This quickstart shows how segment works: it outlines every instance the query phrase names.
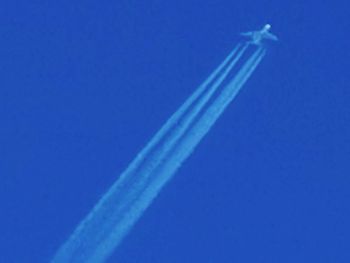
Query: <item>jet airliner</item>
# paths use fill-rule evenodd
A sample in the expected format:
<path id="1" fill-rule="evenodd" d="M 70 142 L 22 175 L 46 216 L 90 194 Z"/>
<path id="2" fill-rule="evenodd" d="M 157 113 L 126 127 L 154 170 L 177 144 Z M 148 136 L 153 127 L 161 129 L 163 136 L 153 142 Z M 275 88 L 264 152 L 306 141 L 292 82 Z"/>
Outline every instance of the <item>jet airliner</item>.
<path id="1" fill-rule="evenodd" d="M 240 34 L 240 35 L 250 37 L 251 39 L 250 43 L 257 45 L 261 45 L 262 40 L 265 39 L 276 41 L 279 39 L 273 34 L 268 31 L 271 29 L 271 25 L 270 24 L 266 24 L 261 30 L 257 31 L 245 32 Z"/>

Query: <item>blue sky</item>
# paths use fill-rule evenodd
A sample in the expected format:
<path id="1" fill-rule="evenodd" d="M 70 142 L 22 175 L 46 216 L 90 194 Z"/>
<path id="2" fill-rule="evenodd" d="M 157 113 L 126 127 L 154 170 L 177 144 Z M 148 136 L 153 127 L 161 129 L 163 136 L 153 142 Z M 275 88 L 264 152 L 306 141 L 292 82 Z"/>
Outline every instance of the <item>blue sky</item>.
<path id="1" fill-rule="evenodd" d="M 111 262 L 350 262 L 350 253 L 348 247 L 350 230 L 349 191 L 350 123 L 348 76 L 348 3 L 339 1 L 174 1 L 55 1 L 16 1 L 3 0 L 0 12 L 0 81 L 0 206 L 2 210 L 0 221 L 0 262 L 46 262 L 98 199 L 163 123 L 220 62 L 240 39 L 237 33 L 257 28 L 268 22 L 281 41 L 268 47 L 268 53 L 240 94 L 165 189 L 112 257 Z"/>

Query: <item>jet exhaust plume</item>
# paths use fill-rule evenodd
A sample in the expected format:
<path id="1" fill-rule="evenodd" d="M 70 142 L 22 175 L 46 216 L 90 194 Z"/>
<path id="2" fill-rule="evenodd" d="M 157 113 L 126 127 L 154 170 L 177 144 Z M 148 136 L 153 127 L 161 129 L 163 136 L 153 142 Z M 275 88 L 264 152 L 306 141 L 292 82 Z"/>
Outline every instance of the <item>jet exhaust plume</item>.
<path id="1" fill-rule="evenodd" d="M 241 59 L 248 48 L 248 44 L 238 44 L 222 63 L 197 89 L 169 119 L 131 163 L 118 179 L 102 197 L 89 214 L 82 221 L 64 244 L 58 250 L 51 262 L 55 263 L 72 262 L 104 262 L 118 245 L 176 171 L 192 152 L 201 140 L 214 124 L 251 75 L 265 54 L 265 49 L 259 46 L 236 73 L 230 80 L 228 75 Z"/>

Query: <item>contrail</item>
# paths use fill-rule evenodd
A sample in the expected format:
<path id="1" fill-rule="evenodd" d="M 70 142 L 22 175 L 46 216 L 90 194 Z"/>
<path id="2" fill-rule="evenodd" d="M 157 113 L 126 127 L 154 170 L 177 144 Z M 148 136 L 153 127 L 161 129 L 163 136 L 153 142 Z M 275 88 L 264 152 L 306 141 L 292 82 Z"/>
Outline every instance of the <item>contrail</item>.
<path id="1" fill-rule="evenodd" d="M 214 124 L 229 104 L 235 97 L 258 65 L 266 53 L 263 48 L 259 48 L 249 59 L 231 82 L 225 87 L 221 93 L 209 107 L 205 111 L 200 117 L 180 140 L 171 154 L 172 158 L 168 162 L 164 162 L 164 164 L 159 172 L 160 176 L 167 173 L 169 174 L 176 171 L 184 160 L 189 156 L 196 146 Z"/>
<path id="2" fill-rule="evenodd" d="M 139 154 L 120 177 L 100 200 L 89 214 L 79 225 L 73 233 L 57 252 L 52 261 L 53 263 L 62 262 L 103 262 L 109 256 L 166 183 L 180 166 L 183 161 L 189 156 L 196 146 L 213 125 L 247 80 L 264 56 L 265 50 L 259 47 L 249 58 L 236 75 L 220 92 L 216 92 L 246 50 L 248 45 L 238 45 L 224 61 L 177 111 L 171 116 L 167 122 Z M 216 98 L 211 101 L 215 94 L 218 93 Z"/>
<path id="3" fill-rule="evenodd" d="M 164 160 L 182 135 L 186 132 L 195 118 L 199 115 L 201 111 L 209 101 L 228 75 L 232 69 L 241 57 L 246 49 L 247 49 L 247 45 L 244 45 L 237 53 L 237 55 L 231 60 L 233 61 L 227 63 L 228 65 L 212 84 L 201 97 L 197 98 L 197 102 L 193 101 L 191 108 L 182 114 L 181 118 L 178 119 L 175 126 L 167 133 L 165 139 L 162 143 L 158 143 L 157 148 L 152 155 L 151 162 L 144 162 L 143 172 L 139 176 L 138 174 L 137 184 L 143 186 L 145 182 L 153 172 Z"/>
<path id="4" fill-rule="evenodd" d="M 159 160 L 160 156 L 158 153 L 163 141 L 190 109 L 194 102 L 200 98 L 213 81 L 219 76 L 221 72 L 233 58 L 237 61 L 236 53 L 242 45 L 238 44 L 233 50 L 211 75 L 205 80 L 185 102 L 169 119 L 146 146 L 137 156 L 120 177 L 100 200 L 88 215 L 79 225 L 65 244 L 61 247 L 53 261 L 54 262 L 62 262 L 75 259 L 75 254 L 84 254 L 80 251 L 84 247 L 84 251 L 94 251 L 92 242 L 98 243 L 109 230 L 110 226 L 114 224 L 111 213 L 115 213 L 118 219 L 123 213 L 122 209 L 128 209 L 129 201 L 134 197 L 136 193 L 141 191 L 145 184 L 144 180 L 150 170 L 150 167 L 154 166 L 155 160 Z M 95 241 L 92 241 L 90 232 L 95 232 L 94 237 Z M 102 225 L 104 218 L 109 218 Z M 96 229 L 97 227 L 101 230 L 97 232 Z M 111 211 L 110 207 L 114 209 Z"/>
<path id="5" fill-rule="evenodd" d="M 230 53 L 220 65 L 214 71 L 195 91 L 183 104 L 167 121 L 163 126 L 137 156 L 124 173 L 120 177 L 119 182 L 121 178 L 128 177 L 129 173 L 141 168 L 142 164 L 150 153 L 156 146 L 158 147 L 160 142 L 165 139 L 169 132 L 171 130 L 175 127 L 184 115 L 188 112 L 195 101 L 199 99 L 214 80 L 218 77 L 221 72 L 227 65 L 237 52 L 240 47 L 241 49 L 241 44 L 238 44 Z M 236 63 L 238 58 L 234 57 Z M 239 55 L 241 57 L 242 50 Z"/>

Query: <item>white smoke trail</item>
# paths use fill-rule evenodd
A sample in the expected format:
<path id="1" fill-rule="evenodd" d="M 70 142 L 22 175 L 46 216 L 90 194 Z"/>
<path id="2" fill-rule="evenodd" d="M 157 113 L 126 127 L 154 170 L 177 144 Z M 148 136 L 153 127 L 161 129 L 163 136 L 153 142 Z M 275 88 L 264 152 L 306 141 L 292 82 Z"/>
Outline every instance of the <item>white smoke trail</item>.
<path id="1" fill-rule="evenodd" d="M 208 79 L 197 90 L 169 120 L 131 164 L 119 179 L 102 198 L 86 218 L 82 222 L 67 241 L 57 253 L 52 262 L 103 262 L 118 244 L 165 184 L 184 160 L 188 157 L 200 140 L 211 127 L 233 98 L 263 57 L 264 53 L 259 48 L 250 58 L 236 76 L 227 86 L 213 103 L 208 108 L 197 122 L 193 124 L 196 117 L 206 104 L 245 50 L 246 45 L 237 54 L 238 46 Z M 208 86 L 216 77 L 217 79 L 208 89 Z M 219 75 L 218 74 L 226 67 L 225 71 Z M 192 111 L 189 110 L 192 105 Z M 237 53 L 236 57 L 232 57 Z"/>
<path id="2" fill-rule="evenodd" d="M 210 106 L 205 111 L 198 120 L 197 120 L 183 137 L 184 138 L 179 139 L 175 150 L 171 153 L 171 157 L 158 171 L 159 177 L 163 177 L 166 181 L 164 174 L 173 174 L 186 158 L 191 154 L 195 147 L 215 123 L 218 118 L 219 118 L 231 101 L 235 98 L 239 91 L 254 71 L 266 53 L 263 48 L 258 48 L 241 69 Z"/>
<path id="3" fill-rule="evenodd" d="M 142 180 L 138 179 L 138 183 L 141 183 L 148 179 L 148 175 L 152 173 L 161 163 L 167 156 L 179 139 L 188 129 L 194 120 L 200 113 L 202 109 L 203 109 L 226 78 L 232 69 L 236 64 L 246 50 L 248 45 L 244 45 L 237 53 L 237 54 L 228 65 L 222 73 L 213 83 L 202 95 L 197 102 L 194 102 L 191 110 L 185 114 L 183 114 L 183 117 L 178 120 L 172 131 L 167 134 L 166 140 L 162 144 L 158 144 L 157 150 L 155 152 L 152 156 L 152 161 L 144 165 L 143 170 L 141 175 Z"/>
<path id="4" fill-rule="evenodd" d="M 141 163 L 149 153 L 151 151 L 152 151 L 167 134 L 178 122 L 183 116 L 190 108 L 193 104 L 206 90 L 213 81 L 218 77 L 221 72 L 228 64 L 233 57 L 234 57 L 241 46 L 239 43 L 229 54 L 224 60 L 209 76 L 179 108 L 166 122 L 158 132 L 154 136 L 150 141 L 140 152 L 128 167 L 126 171 L 121 175 L 119 180 L 123 178 L 128 176 L 129 172 L 132 172 L 136 169 L 140 168 Z"/>
<path id="5" fill-rule="evenodd" d="M 153 158 L 148 158 L 153 155 L 158 155 L 152 152 L 156 148 L 158 152 L 162 141 L 164 141 L 166 137 L 174 128 L 185 114 L 189 111 L 191 107 L 204 93 L 215 79 L 219 77 L 221 72 L 235 55 L 241 46 L 239 43 L 218 67 L 195 91 L 185 102 L 168 120 L 141 152 L 137 156 L 120 177 L 100 200 L 88 215 L 79 225 L 67 241 L 60 249 L 52 262 L 65 262 L 76 257 L 74 254 L 82 254 L 89 250 L 93 250 L 90 232 L 94 232 L 94 238 L 96 241 L 102 239 L 108 232 L 108 230 L 113 223 L 113 219 L 105 220 L 107 214 L 110 219 L 110 213 L 123 214 L 123 209 L 127 209 L 129 201 L 135 196 L 135 192 L 140 191 L 144 188 L 144 178 L 146 174 L 144 166 L 146 165 L 149 172 L 151 167 L 154 163 Z M 109 210 L 111 206 L 114 206 L 113 212 Z M 99 227 L 100 231 L 94 230 Z M 102 225 L 99 223 L 105 221 Z"/>

